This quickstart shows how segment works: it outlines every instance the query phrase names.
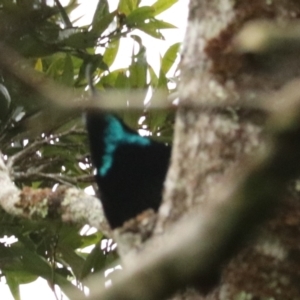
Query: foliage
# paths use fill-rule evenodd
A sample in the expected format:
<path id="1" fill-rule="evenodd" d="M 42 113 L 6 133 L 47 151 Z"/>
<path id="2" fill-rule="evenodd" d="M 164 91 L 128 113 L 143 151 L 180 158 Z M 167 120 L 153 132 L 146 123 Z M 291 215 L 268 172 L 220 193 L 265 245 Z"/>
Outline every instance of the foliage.
<path id="1" fill-rule="evenodd" d="M 143 32 L 154 38 L 163 39 L 162 29 L 174 28 L 173 25 L 156 18 L 158 14 L 172 6 L 178 0 L 158 0 L 151 6 L 140 6 L 140 0 L 119 0 L 118 9 L 111 11 L 107 0 L 100 0 L 90 26 L 75 27 L 68 17 L 78 5 L 77 0 L 71 0 L 65 8 L 56 0 L 54 7 L 41 0 L 14 1 L 8 0 L 0 0 L 0 31 L 3 43 L 23 56 L 35 71 L 45 75 L 59 85 L 75 89 L 84 97 L 86 84 L 85 71 L 87 65 L 91 63 L 93 67 L 93 75 L 98 89 L 107 90 L 124 89 L 128 90 L 141 89 L 147 94 L 149 87 L 154 91 L 163 90 L 169 94 L 167 73 L 174 64 L 180 44 L 172 45 L 161 59 L 160 71 L 157 75 L 147 61 L 147 51 L 139 34 Z M 13 175 L 17 186 L 51 187 L 56 183 L 68 183 L 83 188 L 91 184 L 91 168 L 82 118 L 82 111 L 75 109 L 66 109 L 41 94 L 33 85 L 29 85 L 19 76 L 6 68 L 0 68 L 0 151 L 8 157 L 16 157 L 13 166 Z M 0 237 L 14 236 L 19 240 L 9 245 L 2 239 L 0 243 L 1 275 L 5 277 L 15 299 L 19 299 L 19 284 L 31 282 L 40 276 L 46 279 L 51 287 L 58 285 L 63 289 L 71 285 L 70 280 L 76 280 L 78 288 L 91 273 L 101 270 L 117 257 L 115 253 L 101 250 L 99 245 L 104 237 L 100 232 L 86 235 L 79 234 L 80 227 L 54 223 L 48 220 L 38 222 L 16 219 L 0 210 Z M 141 126 L 137 123 L 142 114 L 146 117 L 143 124 L 153 135 L 168 141 L 172 134 L 172 113 L 164 111 L 123 111 L 122 115 L 129 124 L 137 129 Z M 112 70 L 111 68 L 117 56 L 121 55 L 120 44 L 123 38 L 131 39 L 139 50 L 132 53 L 131 63 L 127 68 Z M 82 253 L 81 249 L 95 244 L 94 250 L 88 254 Z M 68 104 L 74 103 L 79 99 L 65 99 Z M 22 62 L 16 62 L 18 69 L 23 70 Z M 6 58 L 0 55 L 0 62 Z"/>

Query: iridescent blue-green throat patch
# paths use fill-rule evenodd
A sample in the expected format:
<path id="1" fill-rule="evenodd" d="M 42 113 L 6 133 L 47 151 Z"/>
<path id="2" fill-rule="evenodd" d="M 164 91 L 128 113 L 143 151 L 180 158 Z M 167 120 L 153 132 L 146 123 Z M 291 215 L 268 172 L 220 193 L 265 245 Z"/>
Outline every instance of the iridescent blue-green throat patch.
<path id="1" fill-rule="evenodd" d="M 102 160 L 102 165 L 99 169 L 99 175 L 105 176 L 113 164 L 114 154 L 119 145 L 130 144 L 142 146 L 147 146 L 151 144 L 151 140 L 145 137 L 143 137 L 135 133 L 129 132 L 126 131 L 119 120 L 115 117 L 111 115 L 107 115 L 105 119 L 107 123 L 107 127 L 104 133 L 104 154 Z"/>

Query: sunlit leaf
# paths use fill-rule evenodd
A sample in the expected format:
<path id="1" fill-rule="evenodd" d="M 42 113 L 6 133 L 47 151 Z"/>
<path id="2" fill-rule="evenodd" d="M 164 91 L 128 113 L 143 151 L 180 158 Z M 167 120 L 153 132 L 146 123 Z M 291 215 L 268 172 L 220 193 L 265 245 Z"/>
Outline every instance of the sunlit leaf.
<path id="1" fill-rule="evenodd" d="M 146 83 L 146 77 L 147 71 L 146 64 L 136 63 L 134 64 L 132 64 L 129 69 L 130 71 L 130 83 L 131 87 L 137 88 L 141 88 L 145 87 Z"/>
<path id="2" fill-rule="evenodd" d="M 159 76 L 158 83 L 157 87 L 163 89 L 161 88 L 167 89 L 167 83 L 168 81 L 166 75 L 163 71 L 161 68 Z"/>
<path id="3" fill-rule="evenodd" d="M 145 32 L 146 33 L 155 38 L 160 39 L 164 39 L 164 38 L 161 32 L 159 32 L 155 25 L 150 22 L 148 23 L 140 23 L 135 27 L 138 29 Z"/>
<path id="4" fill-rule="evenodd" d="M 158 29 L 173 29 L 178 28 L 172 24 L 153 18 L 150 22 Z"/>
<path id="5" fill-rule="evenodd" d="M 103 61 L 108 65 L 106 66 L 111 66 L 115 59 L 117 55 L 119 49 L 119 45 L 120 41 L 119 40 L 115 40 L 108 44 L 108 45 L 103 56 Z"/>
<path id="6" fill-rule="evenodd" d="M 180 43 L 176 43 L 169 47 L 162 59 L 161 69 L 165 75 L 170 69 L 173 65 L 177 57 L 180 45 L 182 44 Z"/>
<path id="7" fill-rule="evenodd" d="M 102 77 L 99 83 L 99 86 L 102 86 L 106 88 L 111 87 L 112 89 L 112 87 L 116 89 L 122 89 L 130 87 L 129 79 L 126 75 L 126 69 L 119 69 L 112 72 L 111 72 L 107 75 Z"/>
<path id="8" fill-rule="evenodd" d="M 135 38 L 138 43 L 139 43 L 140 47 L 138 54 L 134 55 L 132 64 L 129 66 L 130 76 L 129 78 L 130 82 L 130 86 L 136 88 L 143 88 L 146 86 L 147 76 L 147 66 L 146 55 L 145 57 L 146 50 L 142 43 L 142 41 L 137 37 Z"/>
<path id="9" fill-rule="evenodd" d="M 155 72 L 154 73 L 154 69 L 149 65 L 148 64 L 148 69 L 150 76 L 151 81 L 150 82 L 151 86 L 156 87 L 158 83 L 158 78 Z"/>
<path id="10" fill-rule="evenodd" d="M 158 0 L 151 6 L 153 7 L 155 11 L 155 15 L 157 15 L 161 13 L 166 10 L 172 6 L 179 1 L 177 0 Z"/>
<path id="11" fill-rule="evenodd" d="M 63 84 L 68 85 L 66 86 L 70 86 L 73 84 L 74 80 L 74 71 L 72 59 L 70 55 L 68 54 L 67 53 L 64 63 L 64 67 L 61 80 Z"/>
<path id="12" fill-rule="evenodd" d="M 101 80 L 100 81 L 96 86 L 97 87 L 114 87 L 115 85 L 116 80 L 119 73 L 119 72 L 123 72 L 119 70 L 115 70 L 115 71 L 109 73 L 109 74 L 102 76 Z"/>
<path id="13" fill-rule="evenodd" d="M 36 61 L 34 68 L 37 72 L 38 71 L 42 72 L 43 70 L 43 64 L 41 58 L 38 58 Z"/>
<path id="14" fill-rule="evenodd" d="M 140 0 L 120 0 L 118 7 L 118 9 L 119 13 L 123 13 L 123 14 L 127 15 L 131 12 L 137 8 L 140 2 Z"/>
<path id="15" fill-rule="evenodd" d="M 124 71 L 122 72 L 123 71 L 119 72 L 115 81 L 115 87 L 116 89 L 120 89 L 129 88 L 130 86 L 130 82 L 128 76 L 127 77 Z"/>
<path id="16" fill-rule="evenodd" d="M 81 248 L 84 248 L 89 246 L 94 245 L 100 241 L 103 237 L 103 234 L 100 232 L 96 232 L 96 233 L 88 235 L 81 236 L 82 244 L 81 243 Z"/>

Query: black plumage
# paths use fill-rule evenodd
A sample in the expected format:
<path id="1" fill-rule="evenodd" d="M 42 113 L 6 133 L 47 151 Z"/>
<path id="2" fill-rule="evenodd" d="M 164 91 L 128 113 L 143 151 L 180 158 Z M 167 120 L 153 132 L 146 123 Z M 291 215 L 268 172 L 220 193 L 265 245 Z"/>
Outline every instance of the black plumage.
<path id="1" fill-rule="evenodd" d="M 99 189 L 101 202 L 102 202 L 105 214 L 112 228 L 120 227 L 126 221 L 136 216 L 140 213 L 149 208 L 157 210 L 161 202 L 163 185 L 170 160 L 171 147 L 148 138 L 140 136 L 137 132 L 131 129 L 123 123 L 123 121 L 114 115 L 95 110 L 86 112 L 86 123 L 90 144 L 91 156 L 92 162 L 97 171 L 96 176 L 96 180 Z"/>

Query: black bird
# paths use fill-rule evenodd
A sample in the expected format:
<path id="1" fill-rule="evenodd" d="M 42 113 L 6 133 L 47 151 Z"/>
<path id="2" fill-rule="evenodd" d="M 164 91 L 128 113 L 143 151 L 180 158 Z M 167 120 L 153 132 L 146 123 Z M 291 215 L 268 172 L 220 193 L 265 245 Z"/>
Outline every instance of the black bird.
<path id="1" fill-rule="evenodd" d="M 171 147 L 164 144 L 139 135 L 138 133 L 130 128 L 119 118 L 113 114 L 95 110 L 93 111 L 89 110 L 86 114 L 86 123 L 90 145 L 92 163 L 96 169 L 96 180 L 98 187 L 105 214 L 112 229 L 122 226 L 124 222 L 136 216 L 145 210 L 151 208 L 157 211 L 161 202 L 163 186 L 169 164 L 171 151 Z"/>

